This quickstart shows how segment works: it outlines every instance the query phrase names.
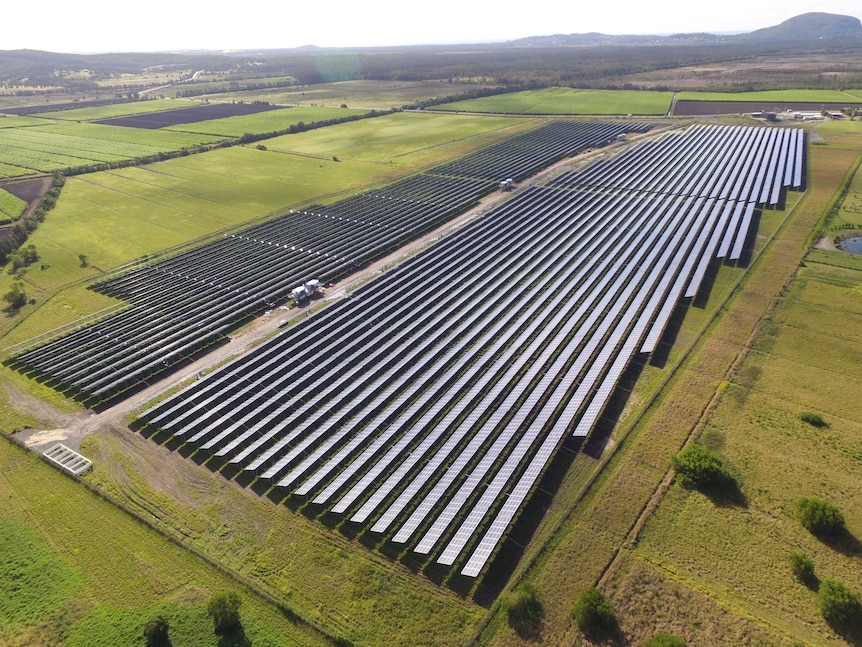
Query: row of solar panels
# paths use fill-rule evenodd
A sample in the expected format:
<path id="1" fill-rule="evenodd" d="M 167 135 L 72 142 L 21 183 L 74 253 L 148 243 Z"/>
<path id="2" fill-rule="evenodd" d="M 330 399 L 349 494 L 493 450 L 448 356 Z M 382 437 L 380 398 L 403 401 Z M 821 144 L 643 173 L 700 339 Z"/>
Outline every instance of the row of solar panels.
<path id="1" fill-rule="evenodd" d="M 328 282 L 353 271 L 464 211 L 497 187 L 495 182 L 472 178 L 444 176 L 433 171 L 400 181 L 388 187 L 349 198 L 331 206 L 291 213 L 170 258 L 144 266 L 96 285 L 95 290 L 132 302 L 133 307 L 22 352 L 10 362 L 13 367 L 89 404 L 111 401 L 144 384 L 158 378 L 206 348 L 226 340 L 226 334 L 247 319 L 288 299 L 291 289 L 312 277 Z M 491 147 L 495 160 L 533 172 L 557 159 L 563 150 L 568 154 L 610 141 L 617 133 L 644 128 L 643 123 L 600 124 L 578 123 L 549 124 Z M 526 163 L 521 154 L 525 146 L 534 150 Z"/>
<path id="2" fill-rule="evenodd" d="M 307 497 L 322 511 L 350 515 L 350 520 L 448 566 L 460 562 L 463 575 L 478 576 L 567 433 L 587 436 L 635 353 L 653 351 L 679 298 L 696 294 L 710 260 L 726 256 L 725 242 L 748 239 L 747 205 L 780 200 L 782 189 L 800 184 L 805 141 L 799 130 L 710 126 L 671 133 L 542 186 L 528 187 L 502 206 L 359 291 L 144 413 L 141 422 L 216 456 L 291 494 Z"/>

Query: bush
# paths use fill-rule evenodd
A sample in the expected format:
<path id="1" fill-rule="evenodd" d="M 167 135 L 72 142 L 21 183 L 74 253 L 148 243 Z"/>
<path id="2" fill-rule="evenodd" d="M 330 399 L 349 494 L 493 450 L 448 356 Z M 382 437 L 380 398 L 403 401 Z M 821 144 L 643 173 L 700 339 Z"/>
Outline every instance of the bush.
<path id="1" fill-rule="evenodd" d="M 535 589 L 532 585 L 526 584 L 512 595 L 508 601 L 506 610 L 508 623 L 519 636 L 526 637 L 537 636 L 539 632 L 544 615 L 544 606 Z"/>
<path id="2" fill-rule="evenodd" d="M 799 582 L 806 585 L 816 581 L 816 577 L 814 567 L 814 561 L 806 554 L 798 551 L 794 551 L 788 554 L 788 561 L 794 575 Z"/>
<path id="3" fill-rule="evenodd" d="M 164 647 L 170 645 L 169 635 L 169 625 L 167 620 L 162 616 L 157 616 L 146 623 L 143 630 L 143 637 L 145 638 L 147 647 Z"/>
<path id="4" fill-rule="evenodd" d="M 824 580 L 820 585 L 817 596 L 817 604 L 823 618 L 831 627 L 843 630 L 858 630 L 862 625 L 862 603 L 858 594 L 838 580 Z"/>
<path id="5" fill-rule="evenodd" d="M 824 428 L 830 426 L 820 414 L 811 412 L 803 412 L 798 414 L 798 418 L 802 421 L 812 426 L 820 428 Z"/>
<path id="6" fill-rule="evenodd" d="M 645 643 L 643 647 L 686 647 L 685 640 L 681 637 L 663 632 L 660 632 L 655 634 L 652 638 Z"/>
<path id="7" fill-rule="evenodd" d="M 845 528 L 845 522 L 842 512 L 834 505 L 824 500 L 813 498 L 803 498 L 796 502 L 795 508 L 797 517 L 802 525 L 810 532 L 817 536 L 833 536 L 841 533 Z"/>
<path id="8" fill-rule="evenodd" d="M 215 634 L 220 635 L 229 633 L 240 628 L 241 624 L 239 609 L 241 605 L 241 597 L 235 592 L 232 591 L 227 593 L 218 593 L 213 595 L 208 604 L 208 613 L 213 620 Z"/>
<path id="9" fill-rule="evenodd" d="M 575 604 L 572 614 L 580 629 L 586 633 L 609 633 L 617 627 L 618 621 L 614 610 L 603 594 L 597 588 L 590 588 L 583 593 Z"/>
<path id="10" fill-rule="evenodd" d="M 676 472 L 680 483 L 683 487 L 700 490 L 714 488 L 720 488 L 735 484 L 735 480 L 719 455 L 702 445 L 693 444 L 686 447 L 672 459 L 672 467 Z"/>

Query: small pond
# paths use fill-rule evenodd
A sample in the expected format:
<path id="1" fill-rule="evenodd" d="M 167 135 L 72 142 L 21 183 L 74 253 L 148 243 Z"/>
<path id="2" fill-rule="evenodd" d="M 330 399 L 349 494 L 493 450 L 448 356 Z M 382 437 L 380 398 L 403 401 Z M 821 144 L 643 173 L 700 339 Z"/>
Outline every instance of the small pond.
<path id="1" fill-rule="evenodd" d="M 841 250 L 857 254 L 862 254 L 862 235 L 858 236 L 855 236 L 843 239 L 838 243 Z"/>

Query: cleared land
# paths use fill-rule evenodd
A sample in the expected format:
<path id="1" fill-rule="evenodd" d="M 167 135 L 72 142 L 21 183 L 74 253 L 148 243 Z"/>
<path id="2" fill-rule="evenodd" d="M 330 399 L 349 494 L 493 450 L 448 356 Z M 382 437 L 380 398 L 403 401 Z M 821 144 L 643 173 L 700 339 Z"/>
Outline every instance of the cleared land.
<path id="1" fill-rule="evenodd" d="M 673 96 L 672 92 L 580 90 L 568 88 L 550 88 L 545 90 L 518 92 L 444 104 L 433 107 L 437 110 L 503 114 L 567 115 L 626 115 L 659 116 L 668 114 Z"/>
<path id="2" fill-rule="evenodd" d="M 95 123 L 107 125 L 147 129 L 159 129 L 164 127 L 243 115 L 254 114 L 276 109 L 275 106 L 263 103 L 235 103 L 210 103 L 200 104 L 191 108 L 184 108 L 141 114 L 134 114 L 99 120 Z"/>
<path id="3" fill-rule="evenodd" d="M 85 121 L 92 121 L 117 117 L 166 111 L 201 106 L 200 102 L 188 100 L 141 100 L 98 106 L 78 108 L 69 108 L 61 110 L 43 112 L 39 112 L 39 118 L 53 118 L 62 120 Z"/>

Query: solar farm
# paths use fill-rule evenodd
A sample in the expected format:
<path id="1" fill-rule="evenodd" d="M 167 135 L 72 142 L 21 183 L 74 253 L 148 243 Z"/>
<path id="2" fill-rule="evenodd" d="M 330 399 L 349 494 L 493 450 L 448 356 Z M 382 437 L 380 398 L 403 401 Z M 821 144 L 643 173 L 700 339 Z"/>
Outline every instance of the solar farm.
<path id="1" fill-rule="evenodd" d="M 709 287 L 705 280 L 715 263 L 745 261 L 760 209 L 781 204 L 787 190 L 804 188 L 805 135 L 800 129 L 695 125 L 649 138 L 593 163 L 521 189 L 501 205 L 339 301 L 288 328 L 278 336 L 141 413 L 138 425 L 256 481 L 262 490 L 293 498 L 318 514 L 332 514 L 375 537 L 471 578 L 481 576 L 564 440 L 588 437 L 627 368 L 638 355 L 655 351 L 675 310 Z M 14 366 L 88 402 L 105 402 L 124 395 L 222 338 L 241 321 L 286 299 L 291 288 L 313 277 L 325 282 L 345 275 L 472 206 L 504 177 L 524 180 L 555 161 L 616 140 L 621 133 L 648 130 L 644 124 L 624 121 L 611 123 L 557 122 L 396 184 L 331 205 L 306 209 L 225 237 L 203 247 L 133 270 L 93 287 L 131 302 L 126 311 L 18 356 Z"/>

